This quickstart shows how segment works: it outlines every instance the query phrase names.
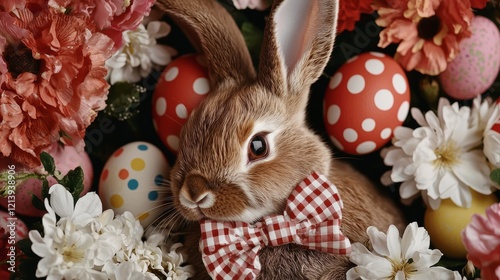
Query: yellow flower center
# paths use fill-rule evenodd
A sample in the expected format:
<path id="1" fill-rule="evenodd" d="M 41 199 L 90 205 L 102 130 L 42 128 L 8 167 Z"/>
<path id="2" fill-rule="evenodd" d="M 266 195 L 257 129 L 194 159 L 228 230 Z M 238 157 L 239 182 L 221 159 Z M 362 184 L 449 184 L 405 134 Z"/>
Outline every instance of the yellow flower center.
<path id="1" fill-rule="evenodd" d="M 406 279 L 408 279 L 411 275 L 417 271 L 412 265 L 413 261 L 412 259 L 408 260 L 395 260 L 389 259 L 392 265 L 392 272 L 388 280 L 392 280 L 396 279 L 396 274 L 400 271 L 404 272 L 405 278 Z"/>
<path id="2" fill-rule="evenodd" d="M 440 168 L 448 168 L 454 165 L 459 162 L 459 160 L 460 150 L 458 146 L 453 140 L 449 140 L 446 144 L 435 149 L 435 153 L 437 157 L 438 158 L 433 161 L 435 167 Z"/>
<path id="3" fill-rule="evenodd" d="M 64 246 L 62 254 L 64 259 L 66 263 L 71 265 L 72 264 L 77 263 L 83 260 L 85 252 L 81 250 L 78 249 L 75 244 L 70 245 L 72 246 Z"/>

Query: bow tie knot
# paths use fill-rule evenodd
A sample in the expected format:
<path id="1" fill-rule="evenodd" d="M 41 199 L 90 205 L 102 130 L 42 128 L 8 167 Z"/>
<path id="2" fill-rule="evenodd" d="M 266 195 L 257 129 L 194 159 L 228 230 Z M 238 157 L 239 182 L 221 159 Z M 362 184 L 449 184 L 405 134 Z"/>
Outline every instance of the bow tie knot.
<path id="1" fill-rule="evenodd" d="M 210 275 L 215 279 L 255 279 L 261 268 L 257 253 L 265 246 L 278 246 L 293 243 L 300 245 L 308 249 L 334 254 L 350 254 L 350 241 L 343 235 L 340 229 L 342 204 L 336 187 L 332 184 L 322 175 L 314 173 L 299 183 L 288 199 L 286 208 L 283 215 L 272 215 L 262 218 L 259 222 L 252 224 L 241 222 L 221 222 L 205 219 L 201 221 L 201 227 L 202 237 L 200 241 L 200 246 L 204 263 Z"/>

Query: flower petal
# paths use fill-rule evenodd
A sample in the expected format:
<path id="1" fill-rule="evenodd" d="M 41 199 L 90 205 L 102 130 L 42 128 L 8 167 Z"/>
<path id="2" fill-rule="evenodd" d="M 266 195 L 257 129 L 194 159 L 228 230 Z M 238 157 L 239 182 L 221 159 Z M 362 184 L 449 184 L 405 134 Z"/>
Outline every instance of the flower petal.
<path id="1" fill-rule="evenodd" d="M 387 248 L 387 235 L 376 228 L 372 226 L 371 226 L 367 229 L 367 233 L 369 237 L 375 252 L 382 256 L 389 256 L 389 252 Z"/>
<path id="2" fill-rule="evenodd" d="M 452 169 L 455 175 L 465 184 L 469 186 L 473 189 L 482 194 L 488 195 L 492 193 L 489 177 L 490 170 L 485 159 L 485 157 L 482 151 L 478 149 L 462 154 L 458 163 L 452 166 Z"/>
<path id="3" fill-rule="evenodd" d="M 86 214 L 90 215 L 90 217 L 96 217 L 102 214 L 102 203 L 98 195 L 94 192 L 89 192 L 80 198 L 76 203 L 73 216 L 76 217 L 85 213 Z"/>
<path id="4" fill-rule="evenodd" d="M 63 186 L 59 184 L 55 184 L 49 189 L 50 199 L 50 204 L 52 208 L 57 215 L 61 217 L 69 217 L 73 214 L 74 208 L 74 201 L 72 196 L 70 192 Z"/>
<path id="5" fill-rule="evenodd" d="M 401 251 L 401 238 L 400 238 L 398 229 L 393 225 L 390 225 L 388 230 L 387 233 L 387 248 L 391 259 L 400 259 L 402 258 Z"/>
<path id="6" fill-rule="evenodd" d="M 437 248 L 433 250 L 417 251 L 414 253 L 412 257 L 414 261 L 412 265 L 418 269 L 425 268 L 429 267 L 436 264 L 440 259 L 443 255 Z"/>

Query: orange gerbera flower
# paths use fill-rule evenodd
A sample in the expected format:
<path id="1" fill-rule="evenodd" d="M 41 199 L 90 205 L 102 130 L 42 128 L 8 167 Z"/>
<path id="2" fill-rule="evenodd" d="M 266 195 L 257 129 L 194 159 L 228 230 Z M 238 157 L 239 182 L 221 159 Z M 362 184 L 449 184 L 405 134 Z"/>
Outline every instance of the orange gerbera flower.
<path id="1" fill-rule="evenodd" d="M 458 43 L 464 38 L 470 36 L 469 28 L 473 15 L 470 2 L 461 0 L 403 0 L 399 1 L 375 0 L 374 7 L 380 16 L 376 21 L 379 26 L 385 27 L 380 36 L 379 47 L 385 47 L 392 43 L 399 43 L 395 58 L 407 71 L 416 70 L 424 74 L 437 75 L 445 70 L 448 63 L 454 59 L 459 49 Z"/>

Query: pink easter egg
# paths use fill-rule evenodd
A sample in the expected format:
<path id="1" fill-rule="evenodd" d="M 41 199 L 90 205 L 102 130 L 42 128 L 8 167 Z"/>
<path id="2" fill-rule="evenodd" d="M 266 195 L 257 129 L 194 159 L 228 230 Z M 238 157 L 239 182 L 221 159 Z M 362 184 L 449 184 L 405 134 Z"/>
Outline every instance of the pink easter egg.
<path id="1" fill-rule="evenodd" d="M 449 63 L 447 69 L 439 75 L 439 80 L 444 91 L 450 96 L 457 99 L 464 100 L 471 99 L 484 93 L 493 83 L 498 75 L 500 68 L 500 32 L 494 23 L 490 20 L 481 16 L 475 16 L 470 27 L 473 36 L 464 39 L 459 43 L 460 51 L 455 59 Z"/>
<path id="2" fill-rule="evenodd" d="M 93 169 L 91 161 L 89 157 L 84 151 L 78 152 L 73 146 L 65 146 L 63 147 L 56 143 L 49 152 L 49 153 L 54 159 L 56 167 L 62 174 L 66 174 L 69 171 L 79 166 L 82 167 L 84 174 L 84 189 L 81 195 L 85 194 L 91 189 L 93 178 Z M 36 217 L 42 217 L 46 212 L 38 209 L 34 207 L 31 201 L 31 195 L 34 194 L 38 197 L 40 197 L 42 185 L 42 181 L 34 178 L 23 181 L 15 190 L 15 214 Z M 8 159 L 0 159 L 0 166 L 5 167 L 10 165 L 15 167 L 14 177 L 29 168 L 12 162 Z M 7 209 L 12 202 L 12 197 L 0 197 L 0 205 Z M 58 182 L 54 179 L 50 177 L 48 179 L 50 186 Z"/>

